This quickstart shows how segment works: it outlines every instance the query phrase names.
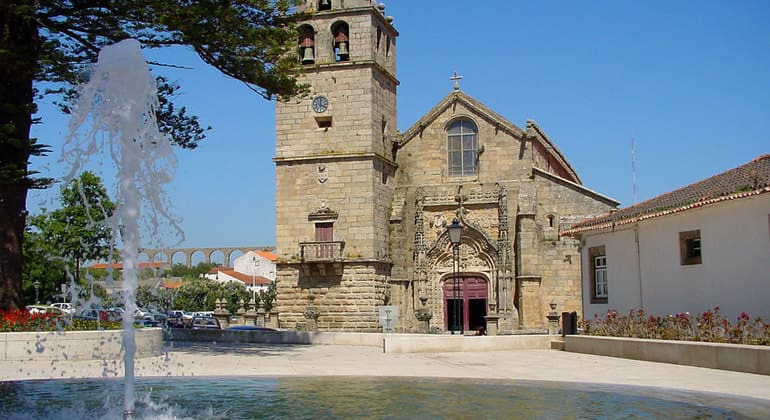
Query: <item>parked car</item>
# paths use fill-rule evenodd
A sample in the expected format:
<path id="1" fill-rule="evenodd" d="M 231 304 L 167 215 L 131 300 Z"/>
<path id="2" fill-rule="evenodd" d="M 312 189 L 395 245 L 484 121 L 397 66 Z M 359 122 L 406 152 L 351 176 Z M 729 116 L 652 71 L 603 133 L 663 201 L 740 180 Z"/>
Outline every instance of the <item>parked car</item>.
<path id="1" fill-rule="evenodd" d="M 134 321 L 134 325 L 136 326 L 147 327 L 161 327 L 162 325 L 160 321 L 152 320 L 153 319 L 142 318 L 144 319 L 139 319 Z"/>
<path id="2" fill-rule="evenodd" d="M 166 323 L 169 327 L 174 328 L 178 328 L 189 327 L 191 321 L 194 316 L 190 313 L 179 310 L 174 310 L 169 312 Z"/>
<path id="3" fill-rule="evenodd" d="M 279 330 L 267 327 L 262 327 L 251 325 L 236 325 L 228 327 L 227 326 L 226 330 L 242 331 L 267 331 L 274 332 Z"/>
<path id="4" fill-rule="evenodd" d="M 163 325 L 167 323 L 168 316 L 163 313 L 153 311 L 149 311 L 151 312 L 146 313 L 142 320 L 149 321 L 153 323 L 157 323 L 157 325 Z"/>
<path id="5" fill-rule="evenodd" d="M 26 310 L 31 314 L 49 314 L 53 315 L 58 316 L 66 315 L 66 312 L 57 307 L 44 305 L 27 305 Z"/>
<path id="6" fill-rule="evenodd" d="M 98 319 L 102 321 L 118 322 L 122 322 L 122 315 L 115 311 L 109 310 L 102 308 L 94 308 L 92 309 L 88 309 L 80 312 L 78 317 L 82 319 L 87 319 L 94 320 Z"/>
<path id="7" fill-rule="evenodd" d="M 220 321 L 213 317 L 204 317 L 196 316 L 191 320 L 190 328 L 195 329 L 209 329 L 220 330 L 221 326 L 219 322 Z"/>
<path id="8" fill-rule="evenodd" d="M 49 306 L 54 307 L 60 309 L 62 312 L 67 313 L 72 313 L 73 309 L 70 303 L 62 302 L 58 302 L 60 303 L 54 303 Z"/>

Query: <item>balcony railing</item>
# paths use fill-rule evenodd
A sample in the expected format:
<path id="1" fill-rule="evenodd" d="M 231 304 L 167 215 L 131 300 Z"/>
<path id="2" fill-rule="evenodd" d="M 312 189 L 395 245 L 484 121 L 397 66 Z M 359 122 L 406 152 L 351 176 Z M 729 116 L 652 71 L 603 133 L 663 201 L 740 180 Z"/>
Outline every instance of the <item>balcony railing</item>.
<path id="1" fill-rule="evenodd" d="M 326 241 L 322 242 L 300 242 L 301 255 L 301 260 L 304 262 L 325 262 L 338 261 L 342 259 L 345 242 L 343 241 Z"/>

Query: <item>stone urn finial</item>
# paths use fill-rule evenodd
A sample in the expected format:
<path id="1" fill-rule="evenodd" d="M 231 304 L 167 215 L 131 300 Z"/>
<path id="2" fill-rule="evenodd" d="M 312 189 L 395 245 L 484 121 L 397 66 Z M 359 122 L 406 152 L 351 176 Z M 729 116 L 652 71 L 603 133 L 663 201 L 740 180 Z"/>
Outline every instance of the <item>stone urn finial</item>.
<path id="1" fill-rule="evenodd" d="M 311 320 L 316 320 L 320 317 L 320 313 L 317 307 L 313 306 L 309 306 L 304 309 L 303 315 L 306 319 Z"/>
<path id="2" fill-rule="evenodd" d="M 422 309 L 417 309 L 415 312 L 415 317 L 420 321 L 428 321 L 432 318 L 432 314 L 429 309 L 425 308 L 420 308 Z"/>

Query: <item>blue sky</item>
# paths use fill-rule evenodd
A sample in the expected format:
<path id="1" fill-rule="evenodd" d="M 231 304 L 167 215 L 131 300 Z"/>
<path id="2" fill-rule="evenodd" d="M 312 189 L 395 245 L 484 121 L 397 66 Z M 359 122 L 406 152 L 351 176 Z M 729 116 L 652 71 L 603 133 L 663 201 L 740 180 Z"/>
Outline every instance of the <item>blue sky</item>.
<path id="1" fill-rule="evenodd" d="M 452 90 L 451 73 L 462 74 L 461 89 L 522 128 L 528 118 L 537 121 L 577 171 L 586 187 L 621 201 L 623 207 L 633 203 L 630 138 L 635 138 L 637 163 L 637 199 L 641 201 L 738 166 L 770 151 L 770 2 L 765 0 L 719 1 L 523 1 L 395 0 L 386 2 L 386 14 L 392 16 L 398 31 L 398 128 L 404 131 Z M 177 81 L 184 91 L 177 100 L 214 129 L 196 151 L 178 151 L 179 167 L 168 192 L 187 235 L 182 247 L 269 246 L 274 245 L 274 103 L 265 101 L 238 82 L 220 75 L 197 59 L 190 50 L 179 49 L 144 52 L 150 59 L 194 68 L 190 70 L 155 69 Z M 60 176 L 65 171 L 56 163 L 66 131 L 67 118 L 43 103 L 39 114 L 44 120 L 32 133 L 55 150 L 49 157 L 33 159 L 33 166 L 47 176 Z M 34 213 L 59 191 L 30 192 L 29 209 Z"/>

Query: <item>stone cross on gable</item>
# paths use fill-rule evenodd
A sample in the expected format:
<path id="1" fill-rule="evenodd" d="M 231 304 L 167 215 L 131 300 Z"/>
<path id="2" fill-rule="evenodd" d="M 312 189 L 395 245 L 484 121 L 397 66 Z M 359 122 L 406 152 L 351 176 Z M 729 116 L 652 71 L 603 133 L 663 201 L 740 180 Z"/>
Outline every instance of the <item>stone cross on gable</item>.
<path id="1" fill-rule="evenodd" d="M 460 90 L 459 79 L 460 81 L 463 77 L 457 74 L 457 72 L 454 72 L 453 76 L 449 78 L 454 82 L 453 89 L 454 91 L 458 91 Z"/>

